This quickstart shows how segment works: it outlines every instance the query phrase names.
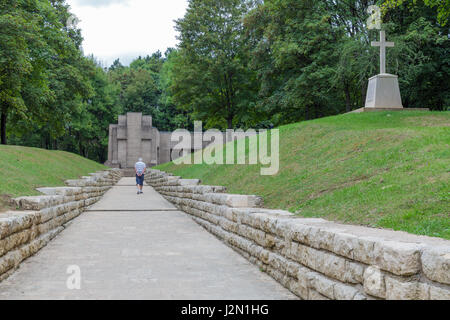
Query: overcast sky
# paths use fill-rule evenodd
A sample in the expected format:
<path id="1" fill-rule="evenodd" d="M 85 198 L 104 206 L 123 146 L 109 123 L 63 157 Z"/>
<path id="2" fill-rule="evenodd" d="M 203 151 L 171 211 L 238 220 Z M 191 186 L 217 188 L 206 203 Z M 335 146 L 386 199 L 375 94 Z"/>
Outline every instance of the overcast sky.
<path id="1" fill-rule="evenodd" d="M 82 29 L 82 34 L 84 39 L 83 48 L 86 55 L 93 54 L 106 66 L 110 66 L 116 58 L 120 58 L 122 64 L 129 64 L 132 60 L 140 55 L 144 56 L 159 50 L 164 54 L 165 50 L 170 47 L 174 47 L 177 43 L 173 20 L 183 17 L 187 7 L 187 0 L 66 0 L 71 7 L 71 11 L 80 21 L 77 26 Z"/>

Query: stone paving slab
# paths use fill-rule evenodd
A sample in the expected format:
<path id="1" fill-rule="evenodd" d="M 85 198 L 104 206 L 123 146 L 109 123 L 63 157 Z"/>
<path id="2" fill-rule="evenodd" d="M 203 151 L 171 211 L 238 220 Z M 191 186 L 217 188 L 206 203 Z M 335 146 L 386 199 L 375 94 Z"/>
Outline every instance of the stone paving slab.
<path id="1" fill-rule="evenodd" d="M 176 210 L 176 208 L 159 194 L 150 186 L 144 186 L 143 194 L 137 195 L 137 186 L 132 186 L 131 182 L 135 182 L 135 178 L 122 178 L 119 182 L 119 184 L 107 192 L 101 200 L 91 207 L 88 211 L 119 211 L 126 210 L 130 211 L 165 210 Z"/>
<path id="2" fill-rule="evenodd" d="M 87 212 L 73 221 L 71 225 L 37 254 L 25 261 L 11 277 L 0 283 L 0 299 L 175 299 L 210 300 L 231 299 L 235 300 L 248 299 L 297 299 L 294 295 L 274 280 L 199 226 L 186 213 L 175 211 L 124 211 Z M 107 207 L 105 203 L 111 202 L 136 209 L 136 195 L 124 193 L 121 186 L 110 189 L 98 207 Z M 67 268 L 73 265 L 79 266 L 81 271 L 81 290 L 69 290 L 66 284 L 68 277 Z M 141 200 L 149 200 L 152 207 L 168 208 L 167 204 L 160 199 L 160 195 L 148 188 Z"/>
<path id="3" fill-rule="evenodd" d="M 134 177 L 125 177 L 118 181 L 118 182 L 115 186 L 115 187 L 124 186 L 136 186 L 136 178 Z M 148 185 L 145 182 L 144 181 L 144 186 Z"/>

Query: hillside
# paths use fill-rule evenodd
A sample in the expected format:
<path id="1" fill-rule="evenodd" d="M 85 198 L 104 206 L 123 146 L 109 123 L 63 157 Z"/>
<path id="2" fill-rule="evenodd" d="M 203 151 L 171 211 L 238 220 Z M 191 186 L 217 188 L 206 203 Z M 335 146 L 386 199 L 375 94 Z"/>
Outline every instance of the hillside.
<path id="1" fill-rule="evenodd" d="M 105 166 L 77 155 L 71 153 L 59 151 L 51 151 L 42 149 L 14 146 L 6 146 L 0 145 L 0 211 L 5 210 L 8 196 L 15 197 L 25 195 L 35 195 L 39 194 L 34 188 L 46 186 L 63 186 L 66 179 L 73 179 L 105 168 Z"/>
<path id="2" fill-rule="evenodd" d="M 304 217 L 319 217 L 340 222 L 401 230 L 413 233 L 450 239 L 450 112 L 382 112 L 376 113 L 349 114 L 298 123 L 280 127 L 280 172 L 274 176 L 260 176 L 260 165 L 249 166 L 245 165 L 175 165 L 171 163 L 162 165 L 156 168 L 187 178 L 200 178 L 204 184 L 225 185 L 230 193 L 253 194 L 263 196 L 266 207 L 286 209 Z"/>

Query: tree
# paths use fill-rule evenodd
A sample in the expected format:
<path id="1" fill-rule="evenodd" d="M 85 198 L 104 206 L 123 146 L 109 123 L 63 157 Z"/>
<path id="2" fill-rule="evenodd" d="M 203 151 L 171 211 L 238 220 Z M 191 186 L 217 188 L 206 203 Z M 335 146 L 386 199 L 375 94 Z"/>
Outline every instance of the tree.
<path id="1" fill-rule="evenodd" d="M 246 41 L 252 46 L 251 67 L 257 72 L 260 87 L 257 105 L 269 115 L 272 123 L 276 125 L 351 111 L 364 106 L 368 79 L 378 72 L 379 51 L 369 44 L 378 37 L 378 30 L 367 30 L 366 21 L 368 17 L 367 9 L 374 1 L 361 0 L 339 1 L 321 1 L 267 0 L 258 3 L 245 18 Z M 450 103 L 448 83 L 445 79 L 449 77 L 449 49 L 448 30 L 437 23 L 437 17 L 434 10 L 418 1 L 407 8 L 399 7 L 391 10 L 385 15 L 383 28 L 388 32 L 389 40 L 395 41 L 396 46 L 388 52 L 388 72 L 399 75 L 401 90 L 405 107 L 426 107 L 436 110 L 445 110 Z"/>
<path id="2" fill-rule="evenodd" d="M 161 130 L 171 131 L 178 128 L 193 129 L 193 120 L 204 120 L 206 128 L 263 128 L 351 111 L 364 105 L 368 78 L 378 72 L 379 51 L 369 44 L 379 36 L 377 30 L 367 30 L 367 9 L 375 0 L 318 1 L 308 0 L 191 0 L 185 17 L 177 21 L 176 27 L 180 34 L 178 48 L 137 58 L 128 66 L 122 65 L 118 59 L 105 71 L 94 58 L 83 56 L 81 31 L 77 27 L 65 25 L 70 13 L 64 0 L 2 0 L 0 6 L 0 142 L 72 151 L 102 163 L 106 158 L 109 123 L 116 122 L 118 115 L 128 111 L 141 112 L 153 116 L 153 124 Z M 450 105 L 449 75 L 450 71 L 450 43 L 445 19 L 449 1 L 425 0 L 396 1 L 387 0 L 384 8 L 383 27 L 387 32 L 389 40 L 397 44 L 388 51 L 388 72 L 398 74 L 404 107 L 426 107 L 436 110 L 447 110 Z"/>
<path id="3" fill-rule="evenodd" d="M 116 59 L 113 63 L 109 68 L 109 72 L 113 72 L 121 69 L 125 67 L 121 64 L 120 59 Z"/>
<path id="4" fill-rule="evenodd" d="M 385 24 L 384 28 L 388 31 L 396 45 L 390 50 L 388 63 L 391 67 L 391 72 L 399 75 L 399 79 L 404 107 L 419 108 L 425 107 L 435 110 L 446 110 L 450 105 L 450 86 L 448 80 L 450 76 L 450 41 L 448 35 L 448 27 L 439 25 L 436 11 L 419 1 L 407 7 L 398 7 L 389 11 L 384 18 Z"/>
<path id="5" fill-rule="evenodd" d="M 246 18 L 245 22 L 248 41 L 253 46 L 252 59 L 252 66 L 257 73 L 261 82 L 258 101 L 258 106 L 265 109 L 267 114 L 271 115 L 272 122 L 276 125 L 320 117 L 338 112 L 341 108 L 340 99 L 336 99 L 336 92 L 330 82 L 336 72 L 335 65 L 340 56 L 336 46 L 343 31 L 332 26 L 330 13 L 326 9 L 323 2 L 286 0 L 269 0 L 258 4 Z"/>
<path id="6" fill-rule="evenodd" d="M 26 114 L 27 107 L 22 96 L 22 89 L 26 80 L 32 78 L 36 79 L 37 84 L 40 77 L 39 72 L 34 72 L 41 61 L 30 59 L 33 54 L 39 56 L 39 49 L 43 49 L 44 45 L 42 41 L 36 34 L 39 30 L 38 25 L 37 27 L 39 16 L 29 11 L 37 10 L 37 5 L 36 1 L 28 3 L 28 12 L 24 1 L 16 1 L 10 0 L 0 2 L 0 103 L 1 119 L 0 124 L 1 140 L 1 144 L 7 144 L 6 130 L 7 120 L 12 110 L 23 115 Z M 36 89 L 42 92 L 49 92 L 45 84 L 41 83 Z"/>
<path id="7" fill-rule="evenodd" d="M 325 1 L 324 3 L 326 12 L 330 14 L 330 23 L 337 36 L 334 45 L 339 55 L 336 59 L 337 64 L 333 64 L 334 74 L 331 80 L 331 84 L 338 92 L 337 99 L 345 99 L 345 111 L 349 112 L 365 105 L 365 99 L 367 88 L 368 78 L 377 73 L 378 57 L 378 52 L 371 47 L 370 41 L 378 36 L 378 31 L 368 29 L 366 23 L 368 16 L 367 9 L 375 2 L 364 0 L 352 0 L 350 1 Z"/>
<path id="8" fill-rule="evenodd" d="M 157 104 L 159 93 L 157 80 L 152 71 L 148 69 L 140 67 L 130 68 L 132 67 L 122 67 L 115 69 L 110 69 L 109 76 L 110 81 L 116 85 L 119 89 L 119 99 L 120 109 L 124 112 L 141 112 L 145 114 L 152 114 L 152 110 Z"/>
<path id="9" fill-rule="evenodd" d="M 232 128 L 240 122 L 245 116 L 253 113 L 252 98 L 255 94 L 254 81 L 254 75 L 247 66 L 249 59 L 243 40 L 243 27 L 242 18 L 248 11 L 248 2 L 240 0 L 190 0 L 186 15 L 182 19 L 176 20 L 176 28 L 180 33 L 179 53 L 174 59 L 172 92 L 174 100 L 178 107 L 193 113 L 193 118 L 207 121 L 206 127 L 211 126 Z"/>
<path id="10" fill-rule="evenodd" d="M 71 64 L 80 59 L 82 55 L 79 49 L 81 38 L 79 31 L 64 25 L 69 15 L 67 6 L 63 0 L 24 0 L 14 1 L 8 0 L 0 3 L 0 56 L 1 92 L 0 96 L 1 114 L 1 143 L 6 144 L 6 134 L 8 117 L 14 118 L 15 122 L 20 121 L 24 122 L 36 121 L 49 127 L 49 133 L 54 134 L 57 129 L 61 129 L 64 119 L 60 117 L 66 113 L 63 107 L 59 104 L 54 105 L 58 100 L 58 96 L 64 95 L 71 91 L 76 94 L 90 90 L 80 80 L 80 72 Z M 16 131 L 21 128 L 15 126 Z"/>
<path id="11" fill-rule="evenodd" d="M 100 162 L 106 162 L 106 158 L 108 143 L 108 132 L 109 124 L 116 122 L 117 118 L 121 111 L 118 103 L 118 89 L 108 81 L 107 75 L 97 62 L 92 58 L 84 58 L 84 70 L 89 76 L 87 80 L 92 88 L 92 92 L 87 99 L 83 100 L 83 107 L 80 112 L 73 114 L 71 118 L 66 124 L 67 130 L 70 134 L 67 134 L 62 137 L 62 148 L 76 152 L 84 156 Z"/>
<path id="12" fill-rule="evenodd" d="M 448 22 L 450 15 L 450 1 L 446 0 L 423 0 L 425 5 L 431 8 L 436 8 L 437 14 L 437 19 L 441 26 L 446 26 Z M 382 7 L 385 14 L 390 9 L 399 7 L 403 5 L 415 5 L 421 2 L 420 0 L 385 0 Z"/>
<path id="13" fill-rule="evenodd" d="M 159 89 L 161 93 L 158 103 L 159 111 L 155 116 L 155 123 L 157 123 L 160 130 L 172 131 L 180 128 L 189 129 L 193 129 L 193 123 L 189 113 L 177 108 L 173 97 L 173 93 L 171 89 L 173 84 L 175 64 L 179 55 L 178 51 L 170 47 L 165 54 L 166 58 L 159 75 Z"/>

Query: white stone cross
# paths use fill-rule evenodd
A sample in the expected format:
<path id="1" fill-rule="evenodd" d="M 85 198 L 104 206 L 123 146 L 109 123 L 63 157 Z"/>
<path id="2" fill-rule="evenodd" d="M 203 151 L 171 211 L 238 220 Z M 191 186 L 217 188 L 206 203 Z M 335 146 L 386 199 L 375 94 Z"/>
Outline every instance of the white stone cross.
<path id="1" fill-rule="evenodd" d="M 386 47 L 394 47 L 394 42 L 386 42 L 385 31 L 380 31 L 380 41 L 378 42 L 372 42 L 371 45 L 375 47 L 380 47 L 380 74 L 385 74 L 386 72 Z"/>

